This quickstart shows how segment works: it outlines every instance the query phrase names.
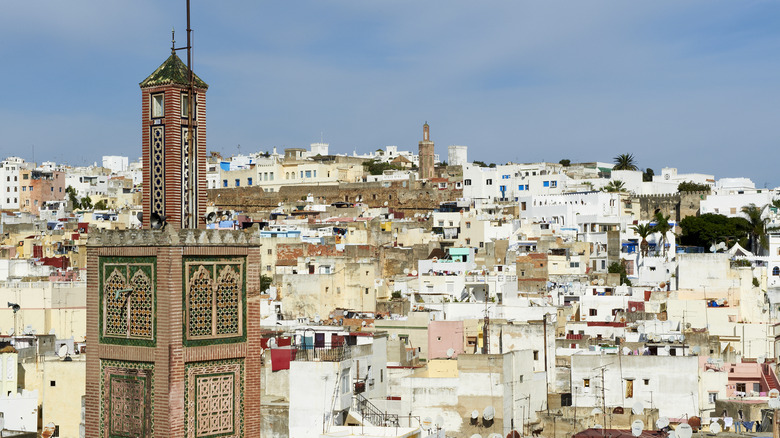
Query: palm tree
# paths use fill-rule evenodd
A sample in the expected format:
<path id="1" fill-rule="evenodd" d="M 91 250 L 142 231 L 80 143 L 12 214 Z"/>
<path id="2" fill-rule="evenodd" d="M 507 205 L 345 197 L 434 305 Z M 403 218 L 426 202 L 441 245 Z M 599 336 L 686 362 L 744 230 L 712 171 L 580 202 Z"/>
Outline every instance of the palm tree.
<path id="1" fill-rule="evenodd" d="M 673 228 L 671 224 L 669 223 L 670 215 L 664 216 L 662 212 L 658 210 L 654 216 L 655 225 L 652 226 L 653 231 L 661 234 L 659 241 L 662 246 L 663 250 L 663 255 L 666 256 L 667 248 L 666 250 L 667 237 L 667 233 L 671 232 Z"/>
<path id="2" fill-rule="evenodd" d="M 638 225 L 631 227 L 642 239 L 640 244 L 641 256 L 646 257 L 648 253 L 649 244 L 646 239 L 650 235 L 654 233 L 654 228 L 648 224 L 638 224 Z"/>
<path id="3" fill-rule="evenodd" d="M 633 154 L 621 154 L 613 158 L 614 163 L 613 170 L 638 170 Z"/>
<path id="4" fill-rule="evenodd" d="M 758 256 L 758 252 L 768 248 L 767 225 L 770 219 L 763 216 L 763 212 L 766 207 L 758 207 L 752 203 L 750 205 L 743 207 L 741 211 L 746 217 L 750 225 L 749 231 L 751 246 L 751 251 Z"/>
<path id="5" fill-rule="evenodd" d="M 606 192 L 614 193 L 615 192 L 626 192 L 625 183 L 620 180 L 611 180 L 607 185 L 602 188 Z"/>

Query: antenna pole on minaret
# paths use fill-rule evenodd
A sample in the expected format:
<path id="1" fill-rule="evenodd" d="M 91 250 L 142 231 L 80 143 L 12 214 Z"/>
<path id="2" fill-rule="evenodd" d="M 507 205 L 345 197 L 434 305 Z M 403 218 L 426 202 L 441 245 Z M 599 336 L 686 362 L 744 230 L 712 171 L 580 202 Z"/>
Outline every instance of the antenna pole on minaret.
<path id="1" fill-rule="evenodd" d="M 194 100 L 194 76 L 192 66 L 192 54 L 191 35 L 192 31 L 190 23 L 190 0 L 186 0 L 187 40 L 187 58 L 188 76 L 187 114 L 188 118 L 187 123 L 187 149 L 188 153 L 187 197 L 187 211 L 183 212 L 185 216 L 184 224 L 186 228 L 197 228 L 198 224 L 197 219 L 198 206 L 195 191 L 198 183 L 195 181 L 196 171 L 195 167 L 197 162 L 195 158 L 196 154 L 196 149 L 194 145 L 193 120 L 193 114 L 195 109 Z"/>
<path id="2" fill-rule="evenodd" d="M 172 54 L 175 54 L 176 49 L 175 48 L 175 29 L 172 25 Z"/>

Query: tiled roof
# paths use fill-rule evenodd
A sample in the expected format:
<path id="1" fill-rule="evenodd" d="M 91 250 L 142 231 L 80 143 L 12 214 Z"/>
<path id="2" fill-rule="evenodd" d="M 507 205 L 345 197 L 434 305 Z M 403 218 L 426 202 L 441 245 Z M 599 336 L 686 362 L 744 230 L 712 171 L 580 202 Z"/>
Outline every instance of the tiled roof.
<path id="1" fill-rule="evenodd" d="M 188 75 L 188 69 L 185 63 L 174 53 L 170 57 L 157 68 L 152 74 L 139 84 L 141 88 L 164 85 L 174 84 L 186 86 L 189 84 Z M 194 87 L 206 89 L 209 86 L 196 75 L 194 75 Z"/>

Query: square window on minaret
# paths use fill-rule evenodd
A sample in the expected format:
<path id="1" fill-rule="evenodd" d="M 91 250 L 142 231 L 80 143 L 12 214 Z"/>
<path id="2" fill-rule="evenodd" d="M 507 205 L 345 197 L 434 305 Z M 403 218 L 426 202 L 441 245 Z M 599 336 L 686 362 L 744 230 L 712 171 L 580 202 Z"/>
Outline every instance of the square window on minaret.
<path id="1" fill-rule="evenodd" d="M 157 94 L 153 94 L 151 97 L 151 118 L 160 118 L 164 116 L 164 94 L 161 93 Z"/>
<path id="2" fill-rule="evenodd" d="M 188 118 L 189 101 L 187 93 L 181 93 L 181 118 Z M 193 107 L 195 108 L 195 112 L 193 114 L 193 119 L 197 119 L 197 107 L 196 94 L 193 97 Z"/>

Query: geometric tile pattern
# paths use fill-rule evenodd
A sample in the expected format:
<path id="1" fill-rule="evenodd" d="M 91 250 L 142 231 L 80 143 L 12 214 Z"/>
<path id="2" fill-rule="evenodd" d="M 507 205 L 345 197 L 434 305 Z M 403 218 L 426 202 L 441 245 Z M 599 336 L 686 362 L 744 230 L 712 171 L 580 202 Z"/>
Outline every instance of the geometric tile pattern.
<path id="1" fill-rule="evenodd" d="M 189 129 L 185 126 L 181 126 L 181 138 L 182 148 L 181 152 L 182 160 L 182 185 L 181 189 L 182 197 L 182 218 L 186 218 L 189 211 L 189 207 L 190 197 L 188 196 L 190 192 L 189 188 L 190 168 L 189 141 L 188 142 Z M 193 143 L 194 147 L 197 147 L 197 129 L 195 129 L 193 133 Z M 197 185 L 196 183 L 194 189 L 195 195 L 193 199 L 197 199 Z M 193 167 L 195 174 L 197 171 L 197 162 L 194 168 Z M 197 220 L 193 226 L 193 227 L 197 227 Z M 197 175 L 195 175 L 194 181 L 197 181 Z M 186 95 L 182 96 L 186 99 Z"/>
<path id="2" fill-rule="evenodd" d="M 153 363 L 127 362 L 111 360 L 101 360 L 101 381 L 100 422 L 101 436 L 109 438 L 118 437 L 153 437 Z"/>
<path id="3" fill-rule="evenodd" d="M 186 368 L 185 399 L 185 412 L 187 437 L 195 438 L 216 437 L 239 437 L 243 435 L 243 418 L 244 364 L 243 359 L 228 359 L 215 361 L 187 363 Z"/>
<path id="4" fill-rule="evenodd" d="M 185 328 L 186 340 L 222 339 L 240 337 L 244 335 L 244 259 L 212 259 L 210 260 L 185 261 L 185 283 L 186 287 L 185 310 Z"/>
<path id="5" fill-rule="evenodd" d="M 164 170 L 164 126 L 156 125 L 151 127 L 151 151 L 150 155 L 151 163 L 151 186 L 150 190 L 151 200 L 151 213 L 157 213 L 164 216 L 165 210 L 164 194 L 165 192 L 164 183 L 165 179 Z"/>
<path id="6" fill-rule="evenodd" d="M 124 340 L 131 340 L 154 341 L 155 309 L 154 264 L 147 258 L 106 258 L 101 265 L 102 302 L 101 335 L 103 339 L 112 337 L 114 344 L 117 339 Z"/>

